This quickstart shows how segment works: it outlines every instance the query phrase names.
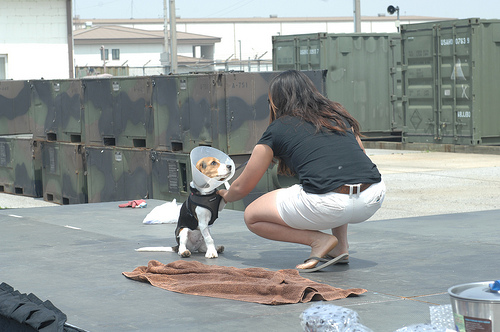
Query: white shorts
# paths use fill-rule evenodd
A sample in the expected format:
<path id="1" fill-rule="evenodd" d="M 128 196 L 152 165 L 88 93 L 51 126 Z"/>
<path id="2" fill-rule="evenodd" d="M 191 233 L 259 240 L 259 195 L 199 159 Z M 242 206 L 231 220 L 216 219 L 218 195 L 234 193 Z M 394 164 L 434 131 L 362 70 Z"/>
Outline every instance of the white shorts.
<path id="1" fill-rule="evenodd" d="M 277 194 L 276 202 L 279 213 L 284 222 L 291 227 L 297 229 L 324 230 L 338 227 L 348 223 L 357 223 L 362 222 L 368 219 L 380 208 L 385 197 L 386 188 L 384 182 L 382 181 L 372 185 L 361 193 L 351 195 L 332 192 L 324 194 L 314 194 L 306 193 L 299 184 L 294 185 L 288 188 L 280 189 Z"/>

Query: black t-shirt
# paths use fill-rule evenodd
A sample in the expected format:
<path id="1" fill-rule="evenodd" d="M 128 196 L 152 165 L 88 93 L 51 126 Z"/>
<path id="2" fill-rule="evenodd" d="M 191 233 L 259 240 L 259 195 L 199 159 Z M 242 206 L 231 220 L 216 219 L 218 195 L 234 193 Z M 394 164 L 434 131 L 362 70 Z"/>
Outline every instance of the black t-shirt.
<path id="1" fill-rule="evenodd" d="M 296 174 L 305 191 L 309 193 L 321 194 L 329 192 L 345 184 L 372 183 L 377 183 L 381 181 L 381 176 L 376 166 L 363 151 L 359 145 L 351 129 L 345 133 L 341 133 L 324 130 L 316 133 L 316 127 L 312 124 L 295 117 L 285 116 L 277 119 L 270 124 L 257 144 L 264 144 L 269 146 L 273 151 L 275 157 L 279 157 Z"/>

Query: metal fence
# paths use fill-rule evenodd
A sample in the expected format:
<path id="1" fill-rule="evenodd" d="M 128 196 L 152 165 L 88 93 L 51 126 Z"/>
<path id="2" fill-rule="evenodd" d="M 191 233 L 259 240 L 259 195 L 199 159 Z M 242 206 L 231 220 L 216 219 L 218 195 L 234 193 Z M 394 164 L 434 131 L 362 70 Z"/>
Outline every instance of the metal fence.
<path id="1" fill-rule="evenodd" d="M 177 74 L 219 72 L 223 71 L 227 72 L 231 71 L 250 72 L 264 72 L 273 71 L 272 60 L 259 60 L 229 61 L 216 61 L 212 63 L 178 65 Z M 145 66 L 141 67 L 121 66 L 116 67 L 114 66 L 85 66 L 83 67 L 75 66 L 75 78 L 82 78 L 92 76 L 99 76 L 104 74 L 114 76 L 145 76 L 166 75 L 170 73 L 169 67 L 165 66 Z"/>

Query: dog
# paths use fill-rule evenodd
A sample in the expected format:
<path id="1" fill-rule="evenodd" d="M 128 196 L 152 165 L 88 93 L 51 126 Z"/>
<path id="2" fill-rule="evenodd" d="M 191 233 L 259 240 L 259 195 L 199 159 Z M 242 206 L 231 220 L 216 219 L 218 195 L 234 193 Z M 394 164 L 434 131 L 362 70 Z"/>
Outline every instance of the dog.
<path id="1" fill-rule="evenodd" d="M 190 257 L 192 252 L 200 252 L 205 253 L 205 258 L 217 258 L 219 253 L 223 253 L 224 247 L 221 246 L 216 247 L 209 228 L 215 221 L 218 217 L 218 213 L 225 205 L 221 197 L 216 193 L 216 189 L 206 189 L 196 185 L 192 180 L 190 186 L 191 192 L 188 198 L 183 204 L 181 208 L 175 232 L 175 235 L 178 245 L 173 247 L 147 247 L 136 249 L 136 251 L 161 251 L 176 252 L 183 258 Z M 217 158 L 211 157 L 203 157 L 196 164 L 196 168 L 203 174 L 208 177 L 219 181 L 223 181 L 230 176 L 232 169 L 232 165 L 221 163 Z"/>

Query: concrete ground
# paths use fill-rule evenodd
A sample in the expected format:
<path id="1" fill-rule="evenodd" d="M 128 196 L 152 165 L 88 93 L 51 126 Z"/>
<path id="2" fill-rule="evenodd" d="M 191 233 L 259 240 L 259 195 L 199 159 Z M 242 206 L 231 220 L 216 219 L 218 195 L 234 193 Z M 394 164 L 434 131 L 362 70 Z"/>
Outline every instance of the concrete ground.
<path id="1" fill-rule="evenodd" d="M 451 304 L 446 289 L 457 284 L 498 279 L 499 252 L 498 225 L 500 218 L 500 154 L 471 154 L 367 149 L 368 153 L 380 169 L 388 189 L 383 207 L 369 221 L 349 227 L 350 264 L 330 267 L 320 272 L 302 275 L 311 280 L 342 288 L 366 288 L 367 293 L 328 303 L 349 308 L 358 313 L 362 324 L 374 331 L 394 331 L 405 326 L 430 322 L 429 311 L 431 306 Z M 180 258 L 174 253 L 135 253 L 134 248 L 145 246 L 173 245 L 175 224 L 145 225 L 141 221 L 154 207 L 164 202 L 150 199 L 146 209 L 118 209 L 118 202 L 60 206 L 38 200 L 1 194 L 0 206 L 9 208 L 0 211 L 0 282 L 6 282 L 22 293 L 33 293 L 43 300 L 48 299 L 68 316 L 68 322 L 88 331 L 222 331 L 301 331 L 300 315 L 312 303 L 272 306 L 174 293 L 124 278 L 121 274 L 154 259 L 166 264 Z M 269 241 L 255 236 L 246 229 L 239 211 L 224 210 L 211 232 L 217 244 L 223 244 L 227 250 L 217 259 L 209 260 L 198 254 L 189 259 L 211 265 L 233 266 L 240 268 L 261 267 L 273 270 L 292 268 L 308 256 L 309 249 L 299 245 Z"/>

